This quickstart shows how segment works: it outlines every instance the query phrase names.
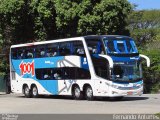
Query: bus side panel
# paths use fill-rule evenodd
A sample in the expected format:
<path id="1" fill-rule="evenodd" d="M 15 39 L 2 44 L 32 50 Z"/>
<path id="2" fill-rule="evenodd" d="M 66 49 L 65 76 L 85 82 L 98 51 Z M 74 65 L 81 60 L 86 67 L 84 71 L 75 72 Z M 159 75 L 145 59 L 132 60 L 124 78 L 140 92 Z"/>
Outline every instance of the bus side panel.
<path id="1" fill-rule="evenodd" d="M 16 73 L 16 82 L 13 81 L 12 84 L 12 86 L 16 86 L 14 88 L 20 89 L 17 91 L 22 91 L 22 88 L 23 84 L 27 84 L 30 87 L 31 84 L 36 84 L 38 88 L 39 94 L 44 93 L 54 94 L 54 95 L 58 94 L 58 80 L 37 80 L 36 76 L 35 69 L 52 68 L 57 67 L 57 62 L 62 60 L 65 57 L 58 57 L 53 59 L 51 58 L 47 58 L 33 59 L 35 60 L 31 59 L 16 60 L 12 60 L 13 66 Z M 40 90 L 43 89 L 45 90 Z M 40 86 L 42 87 L 39 87 Z"/>
<path id="2" fill-rule="evenodd" d="M 79 56 L 65 56 L 63 60 L 57 62 L 57 67 L 79 67 L 80 69 L 81 65 L 81 57 Z M 61 95 L 71 95 L 72 82 L 75 80 L 69 79 L 71 80 L 67 80 L 63 79 L 64 80 L 58 80 L 58 94 Z"/>

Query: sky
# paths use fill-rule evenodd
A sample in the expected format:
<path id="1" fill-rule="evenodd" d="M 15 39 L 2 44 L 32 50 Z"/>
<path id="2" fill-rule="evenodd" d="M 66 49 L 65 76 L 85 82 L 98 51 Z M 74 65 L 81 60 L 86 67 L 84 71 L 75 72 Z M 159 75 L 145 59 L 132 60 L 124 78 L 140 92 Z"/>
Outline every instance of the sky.
<path id="1" fill-rule="evenodd" d="M 135 9 L 138 10 L 145 10 L 143 9 L 147 10 L 146 9 L 152 10 L 150 9 L 160 9 L 160 0 L 128 0 L 128 1 L 137 5 L 139 6 Z"/>

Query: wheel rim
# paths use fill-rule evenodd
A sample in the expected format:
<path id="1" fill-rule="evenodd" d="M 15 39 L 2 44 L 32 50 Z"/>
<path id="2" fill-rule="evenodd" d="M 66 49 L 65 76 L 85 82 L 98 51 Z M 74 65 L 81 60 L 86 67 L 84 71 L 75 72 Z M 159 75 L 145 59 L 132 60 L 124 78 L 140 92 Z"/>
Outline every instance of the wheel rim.
<path id="1" fill-rule="evenodd" d="M 33 87 L 32 92 L 33 95 L 36 96 L 38 92 L 36 87 Z"/>
<path id="2" fill-rule="evenodd" d="M 80 89 L 76 87 L 75 90 L 75 96 L 77 99 L 80 95 Z"/>
<path id="3" fill-rule="evenodd" d="M 27 86 L 25 89 L 25 94 L 28 95 L 29 95 L 29 88 Z"/>
<path id="4" fill-rule="evenodd" d="M 89 98 L 91 98 L 93 96 L 93 92 L 91 88 L 87 88 L 86 92 L 86 96 Z"/>

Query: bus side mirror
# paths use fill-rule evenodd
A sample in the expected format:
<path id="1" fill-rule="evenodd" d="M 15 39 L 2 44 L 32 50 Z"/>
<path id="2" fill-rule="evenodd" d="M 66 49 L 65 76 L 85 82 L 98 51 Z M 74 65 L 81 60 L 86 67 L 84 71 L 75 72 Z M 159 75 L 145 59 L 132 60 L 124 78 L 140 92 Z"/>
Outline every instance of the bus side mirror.
<path id="1" fill-rule="evenodd" d="M 142 58 L 146 59 L 147 65 L 147 67 L 150 67 L 150 61 L 149 57 L 146 56 L 142 54 L 138 55 Z"/>
<path id="2" fill-rule="evenodd" d="M 107 55 L 103 55 L 99 54 L 99 56 L 107 59 L 109 63 L 109 67 L 112 68 L 113 68 L 113 61 L 111 57 Z"/>

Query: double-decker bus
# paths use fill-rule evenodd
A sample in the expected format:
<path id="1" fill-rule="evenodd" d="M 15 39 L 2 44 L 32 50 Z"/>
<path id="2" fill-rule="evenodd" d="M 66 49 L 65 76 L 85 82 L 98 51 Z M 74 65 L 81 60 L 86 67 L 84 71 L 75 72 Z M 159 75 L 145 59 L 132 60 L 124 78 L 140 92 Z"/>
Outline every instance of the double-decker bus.
<path id="1" fill-rule="evenodd" d="M 16 45 L 12 45 L 10 51 L 10 68 L 11 88 L 12 92 L 19 93 L 24 93 L 25 97 L 38 97 L 38 95 L 72 95 L 74 99 L 80 99 L 84 98 L 91 101 L 94 97 L 115 97 L 120 98 L 124 96 L 131 95 L 141 95 L 143 92 L 143 88 L 142 69 L 141 62 L 144 57 L 147 61 L 147 65 L 149 68 L 150 62 L 148 57 L 144 55 L 139 54 L 134 41 L 132 38 L 126 36 L 106 35 L 93 35 L 91 36 L 87 36 L 71 38 L 54 40 L 39 42 L 23 44 Z"/>

